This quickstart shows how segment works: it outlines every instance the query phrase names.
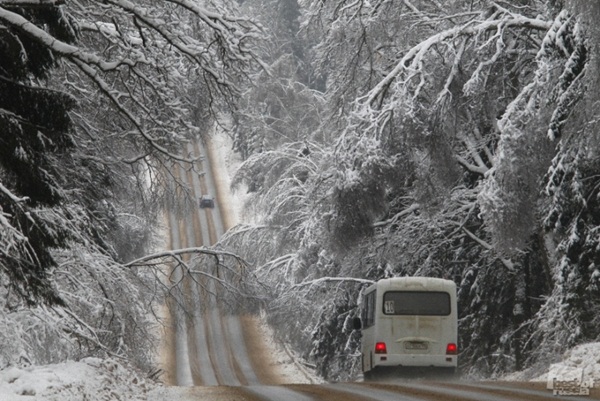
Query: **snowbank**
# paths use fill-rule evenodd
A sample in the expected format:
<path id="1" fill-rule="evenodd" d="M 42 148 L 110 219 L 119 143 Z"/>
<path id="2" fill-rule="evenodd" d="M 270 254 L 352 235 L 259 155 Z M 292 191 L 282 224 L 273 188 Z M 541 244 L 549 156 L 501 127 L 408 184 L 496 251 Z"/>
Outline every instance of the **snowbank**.
<path id="1" fill-rule="evenodd" d="M 214 178 L 221 194 L 224 198 L 219 204 L 225 211 L 226 217 L 229 221 L 225 222 L 227 227 L 230 228 L 240 223 L 254 224 L 262 219 L 257 210 L 249 210 L 245 206 L 252 199 L 252 195 L 247 192 L 247 188 L 245 184 L 240 184 L 238 188 L 234 191 L 231 190 L 231 183 L 236 172 L 243 163 L 241 156 L 233 151 L 233 141 L 225 130 L 217 126 L 215 130 L 206 143 L 208 151 L 210 155 L 211 168 L 215 176 Z"/>
<path id="2" fill-rule="evenodd" d="M 565 381 L 574 379 L 585 380 L 593 379 L 596 386 L 600 385 L 600 343 L 596 342 L 579 345 L 566 352 L 562 361 L 551 365 L 547 373 L 534 379 L 536 381 L 550 381 L 554 378 Z"/>
<path id="3" fill-rule="evenodd" d="M 142 378 L 137 372 L 126 368 L 117 361 L 110 359 L 87 358 L 78 362 L 72 361 L 56 364 L 23 368 L 10 367 L 0 371 L 0 392 L 2 401 L 79 401 L 83 400 L 92 401 L 126 401 L 146 400 L 148 392 L 157 386 L 153 383 Z"/>
<path id="4" fill-rule="evenodd" d="M 541 366 L 535 366 L 527 370 L 509 374 L 501 378 L 502 381 L 520 381 L 545 382 L 549 389 L 554 379 L 558 381 L 571 381 L 576 380 L 580 382 L 589 382 L 593 380 L 594 387 L 600 387 L 600 342 L 593 342 L 579 345 L 565 352 L 560 362 L 554 363 L 545 369 Z M 545 372 L 542 374 L 538 373 Z"/>

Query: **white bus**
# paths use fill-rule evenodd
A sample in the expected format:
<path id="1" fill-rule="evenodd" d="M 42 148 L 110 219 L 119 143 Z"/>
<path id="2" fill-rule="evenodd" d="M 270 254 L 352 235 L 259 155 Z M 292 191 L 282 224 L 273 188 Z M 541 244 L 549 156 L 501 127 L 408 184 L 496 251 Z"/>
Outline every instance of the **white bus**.
<path id="1" fill-rule="evenodd" d="M 380 280 L 366 289 L 362 298 L 361 317 L 356 319 L 355 328 L 362 330 L 362 368 L 365 378 L 368 379 L 385 370 L 401 370 L 405 368 L 437 368 L 452 373 L 456 372 L 458 351 L 457 342 L 457 328 L 458 324 L 456 292 L 456 286 L 453 281 L 435 278 L 415 277 L 400 277 Z"/>

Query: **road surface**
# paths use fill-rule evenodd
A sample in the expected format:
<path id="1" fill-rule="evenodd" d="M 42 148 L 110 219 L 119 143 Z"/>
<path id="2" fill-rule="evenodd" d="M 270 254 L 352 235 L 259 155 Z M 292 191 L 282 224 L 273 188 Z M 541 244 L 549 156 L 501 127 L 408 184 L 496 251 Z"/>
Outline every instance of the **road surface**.
<path id="1" fill-rule="evenodd" d="M 593 388 L 589 396 L 554 396 L 551 391 L 545 388 L 545 383 L 515 383 L 493 382 L 478 383 L 470 382 L 444 382 L 408 380 L 394 384 L 386 383 L 344 383 L 309 385 L 245 386 L 228 387 L 224 386 L 209 387 L 167 388 L 153 394 L 151 401 L 165 400 L 180 401 L 196 400 L 215 401 L 263 401 L 267 400 L 290 401 L 428 401 L 436 400 L 449 401 L 471 400 L 476 401 L 501 401 L 524 400 L 530 401 L 553 400 L 562 400 L 583 401 L 593 399 L 600 399 L 600 392 Z"/>

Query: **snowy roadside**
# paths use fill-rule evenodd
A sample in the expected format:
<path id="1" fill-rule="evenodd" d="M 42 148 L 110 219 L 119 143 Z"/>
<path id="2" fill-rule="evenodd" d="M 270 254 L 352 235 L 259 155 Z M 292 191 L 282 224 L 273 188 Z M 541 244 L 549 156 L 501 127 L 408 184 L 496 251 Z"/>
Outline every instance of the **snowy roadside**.
<path id="1" fill-rule="evenodd" d="M 143 375 L 113 359 L 85 358 L 78 362 L 71 361 L 43 366 L 35 366 L 20 368 L 10 367 L 0 371 L 0 400 L 5 401 L 75 401 L 86 400 L 90 401 L 121 400 L 134 401 L 147 399 L 149 391 L 157 386 L 154 382 L 145 379 Z"/>
<path id="2" fill-rule="evenodd" d="M 309 367 L 304 365 L 300 357 L 296 355 L 293 351 L 281 344 L 273 340 L 275 337 L 273 331 L 267 324 L 265 320 L 265 316 L 259 316 L 258 333 L 263 338 L 270 339 L 264 342 L 269 348 L 269 359 L 279 373 L 281 384 L 314 384 L 325 383 L 322 379 L 315 374 L 314 370 Z"/>
<path id="3" fill-rule="evenodd" d="M 248 198 L 248 196 L 243 189 L 233 192 L 231 190 L 231 183 L 234 175 L 239 167 L 242 163 L 241 157 L 233 151 L 233 144 L 232 140 L 222 128 L 217 127 L 217 131 L 206 141 L 206 147 L 208 154 L 211 159 L 211 169 L 213 173 L 215 182 L 219 192 L 219 196 L 224 197 L 218 204 L 225 210 L 226 227 L 230 228 L 243 221 L 247 223 L 253 221 L 252 216 L 248 215 L 244 210 L 244 205 Z"/>
<path id="4" fill-rule="evenodd" d="M 560 381 L 568 381 L 577 380 L 582 383 L 593 379 L 594 387 L 600 387 L 600 342 L 582 344 L 566 351 L 562 356 L 561 361 L 550 365 L 544 374 L 536 374 L 529 371 L 518 372 L 501 377 L 501 381 L 526 381 L 543 382 L 551 387 L 553 379 Z"/>

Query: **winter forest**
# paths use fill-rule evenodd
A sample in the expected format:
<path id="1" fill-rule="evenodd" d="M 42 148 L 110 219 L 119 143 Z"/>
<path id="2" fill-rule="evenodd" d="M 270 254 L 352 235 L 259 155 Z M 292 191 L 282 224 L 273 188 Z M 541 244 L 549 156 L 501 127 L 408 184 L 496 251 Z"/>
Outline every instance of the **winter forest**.
<path id="1" fill-rule="evenodd" d="M 231 188 L 244 196 L 252 219 L 230 229 L 215 248 L 189 251 L 206 255 L 229 254 L 245 266 L 244 293 L 265 313 L 279 340 L 291 345 L 327 380 L 352 379 L 360 370 L 360 332 L 352 329 L 362 289 L 372 281 L 396 275 L 453 278 L 458 286 L 460 364 L 464 375 L 490 377 L 547 364 L 574 345 L 600 340 L 600 187 L 600 139 L 594 139 L 600 113 L 600 3 L 586 0 L 163 0 L 0 0 L 0 369 L 17 364 L 44 364 L 87 356 L 118 356 L 151 374 L 160 306 L 177 285 L 165 281 L 163 265 L 179 261 L 179 254 L 160 252 L 157 246 L 164 207 L 186 208 L 195 201 L 180 200 L 187 190 L 164 185 L 177 164 L 194 170 L 196 161 L 181 151 L 186 142 L 222 129 L 232 138 L 234 152 L 243 159 Z"/>

